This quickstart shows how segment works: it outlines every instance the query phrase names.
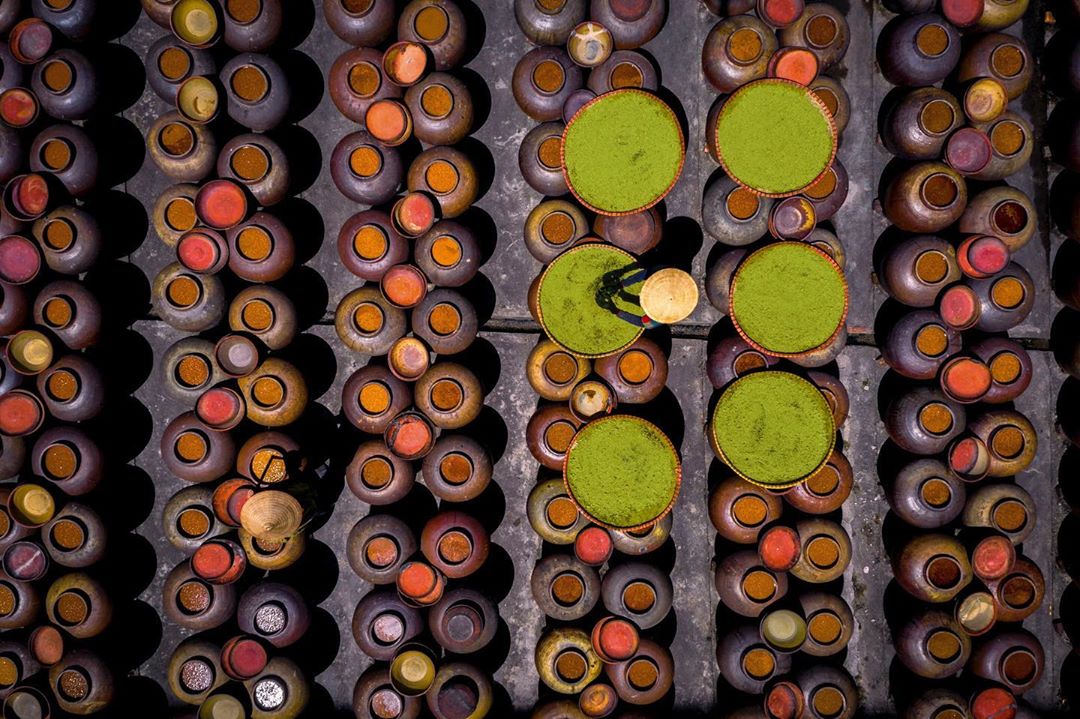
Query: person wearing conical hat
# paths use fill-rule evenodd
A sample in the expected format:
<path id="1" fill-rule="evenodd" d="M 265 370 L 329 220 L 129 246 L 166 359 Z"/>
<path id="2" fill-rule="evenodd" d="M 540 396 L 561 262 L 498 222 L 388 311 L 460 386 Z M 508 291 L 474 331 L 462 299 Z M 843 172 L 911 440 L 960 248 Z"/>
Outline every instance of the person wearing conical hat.
<path id="1" fill-rule="evenodd" d="M 598 302 L 629 323 L 649 329 L 662 325 L 674 324 L 688 317 L 697 306 L 699 295 L 697 283 L 689 273 L 675 268 L 667 267 L 653 270 L 641 268 L 601 288 L 598 293 Z M 618 293 L 624 294 L 627 299 L 635 300 L 642 310 L 640 315 L 616 306 L 611 297 Z M 641 282 L 640 291 L 636 297 L 631 296 L 625 289 Z"/>

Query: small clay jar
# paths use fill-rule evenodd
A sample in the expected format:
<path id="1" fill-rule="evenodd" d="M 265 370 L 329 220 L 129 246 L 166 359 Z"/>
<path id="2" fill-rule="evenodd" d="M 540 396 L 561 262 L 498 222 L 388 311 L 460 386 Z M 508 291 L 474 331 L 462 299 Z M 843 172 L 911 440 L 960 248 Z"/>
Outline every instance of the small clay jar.
<path id="1" fill-rule="evenodd" d="M 35 137 L 30 148 L 30 168 L 32 172 L 47 172 L 53 175 L 73 197 L 82 198 L 95 188 L 98 178 L 98 155 L 95 145 L 83 129 L 72 125 L 55 125 L 44 130 Z"/>
<path id="2" fill-rule="evenodd" d="M 565 127 L 562 122 L 546 122 L 536 126 L 526 134 L 519 146 L 518 159 L 519 171 L 531 188 L 545 196 L 559 196 L 567 194 L 569 190 L 563 173 L 562 162 L 562 137 Z"/>
<path id="3" fill-rule="evenodd" d="M 490 547 L 489 533 L 478 520 L 471 516 L 462 512 L 445 510 L 436 515 L 425 524 L 420 537 L 420 549 L 426 559 L 449 579 L 461 579 L 476 573 L 487 559 Z"/>
<path id="4" fill-rule="evenodd" d="M 843 134 L 850 118 L 850 100 L 844 88 L 834 79 L 825 75 L 818 75 L 809 86 L 814 93 L 825 105 L 837 128 L 838 136 Z"/>
<path id="5" fill-rule="evenodd" d="M 475 498 L 481 494 L 491 481 L 492 473 L 491 457 L 479 442 L 465 435 L 443 434 L 436 442 L 432 450 L 424 459 L 421 471 L 425 486 L 440 499 L 447 502 L 464 502 Z"/>
<path id="6" fill-rule="evenodd" d="M 784 495 L 785 501 L 797 510 L 807 514 L 827 514 L 839 510 L 851 493 L 854 480 L 852 466 L 841 452 L 834 450 L 830 455 L 825 465 L 806 481 L 797 485 Z"/>
<path id="7" fill-rule="evenodd" d="M 1009 482 L 982 485 L 969 493 L 961 516 L 962 526 L 973 529 L 990 529 L 1005 536 L 1015 545 L 1019 545 L 1030 535 L 1034 528 L 1037 514 L 1035 504 L 1030 494 L 1016 484 Z"/>
<path id="8" fill-rule="evenodd" d="M 882 204 L 887 218 L 900 229 L 910 232 L 929 233 L 940 231 L 957 221 L 966 209 L 967 199 L 967 188 L 964 179 L 950 167 L 939 162 L 921 162 L 907 168 L 894 177 L 885 190 Z"/>
<path id="9" fill-rule="evenodd" d="M 452 145 L 464 139 L 472 130 L 474 118 L 473 100 L 467 86 L 459 79 L 449 73 L 435 72 L 429 74 L 406 90 L 404 100 L 413 120 L 413 134 L 424 143 L 430 145 Z"/>
<path id="10" fill-rule="evenodd" d="M 788 591 L 788 576 L 786 572 L 774 572 L 763 565 L 754 549 L 745 549 L 727 554 L 717 564 L 714 580 L 715 587 L 723 605 L 744 617 L 756 618 L 768 607 L 785 596 Z"/>
<path id="11" fill-rule="evenodd" d="M 971 640 L 962 628 L 950 614 L 936 609 L 927 609 L 916 614 L 899 627 L 895 636 L 898 657 L 905 667 L 918 676 L 928 679 L 940 679 L 956 674 L 967 662 L 971 652 Z"/>
<path id="12" fill-rule="evenodd" d="M 940 157 L 949 135 L 964 123 L 963 111 L 958 101 L 951 93 L 936 87 L 920 87 L 906 92 L 887 112 L 882 123 L 882 140 L 888 150 L 899 157 L 914 160 L 934 160 Z"/>
<path id="13" fill-rule="evenodd" d="M 178 416 L 167 425 L 162 435 L 160 449 L 163 462 L 170 472 L 185 481 L 199 483 L 212 481 L 219 478 L 232 469 L 236 449 L 231 435 L 226 432 L 215 432 L 198 420 L 193 412 L 187 412 Z"/>
<path id="14" fill-rule="evenodd" d="M 925 602 L 942 603 L 951 600 L 972 581 L 972 572 L 967 551 L 961 542 L 947 534 L 921 534 L 905 544 L 893 560 L 895 576 L 899 585 L 909 594 Z"/>
<path id="15" fill-rule="evenodd" d="M 669 576 L 655 566 L 638 562 L 630 562 L 613 567 L 603 576 L 601 596 L 605 607 L 611 613 L 631 619 L 640 629 L 648 629 L 660 623 L 667 615 L 671 608 L 672 598 L 672 585 Z"/>
<path id="16" fill-rule="evenodd" d="M 40 104 L 41 110 L 55 119 L 67 121 L 85 120 L 89 117 L 100 95 L 97 77 L 93 64 L 81 53 L 73 49 L 66 48 L 57 51 L 35 66 L 31 78 L 30 87 Z"/>
<path id="17" fill-rule="evenodd" d="M 534 258 L 543 263 L 549 262 L 587 235 L 589 231 L 588 221 L 581 209 L 576 204 L 560 199 L 552 199 L 543 201 L 533 208 L 526 219 L 524 230 L 525 245 Z"/>
<path id="18" fill-rule="evenodd" d="M 153 123 L 147 133 L 147 145 L 151 157 L 162 172 L 178 182 L 198 182 L 204 179 L 213 171 L 218 152 L 214 136 L 206 126 L 188 123 L 176 112 L 170 112 L 162 115 Z"/>
<path id="19" fill-rule="evenodd" d="M 555 121 L 561 118 L 564 103 L 572 92 L 584 85 L 582 70 L 570 58 L 562 47 L 538 47 L 523 56 L 515 66 L 512 82 L 513 93 L 519 107 L 530 117 L 539 122 Z"/>
<path id="20" fill-rule="evenodd" d="M 1010 263 L 1002 272 L 992 278 L 967 280 L 966 284 L 972 289 L 978 299 L 979 313 L 977 328 L 985 332 L 1003 332 L 1016 326 L 1025 320 L 1030 313 L 1034 304 L 1035 291 L 1033 281 L 1029 273 L 1016 263 Z"/>
<path id="21" fill-rule="evenodd" d="M 234 137 L 223 146 L 217 158 L 216 167 L 218 176 L 242 184 L 260 206 L 267 207 L 277 204 L 286 197 L 289 189 L 290 173 L 288 158 L 280 145 L 265 135 L 250 133 L 244 133 Z"/>
<path id="22" fill-rule="evenodd" d="M 174 247 L 181 236 L 195 228 L 198 221 L 194 200 L 199 188 L 195 185 L 188 183 L 178 183 L 167 188 L 158 195 L 151 213 L 151 222 L 159 238 L 167 247 Z M 54 242 L 59 245 L 65 236 L 60 233 Z M 62 231 L 62 226 L 55 229 Z"/>
<path id="23" fill-rule="evenodd" d="M 275 44 L 281 32 L 283 20 L 283 0 L 229 0 L 223 4 L 223 41 L 235 52 L 266 52 Z"/>
<path id="24" fill-rule="evenodd" d="M 475 420 L 483 406 L 483 388 L 479 380 L 473 372 L 461 364 L 450 362 L 437 362 L 417 382 L 414 387 L 414 401 L 417 408 L 437 427 L 444 429 L 458 429 Z"/>
<path id="25" fill-rule="evenodd" d="M 404 167 L 397 149 L 381 145 L 365 131 L 361 130 L 344 136 L 334 148 L 330 161 L 331 176 L 338 190 L 347 198 L 358 203 L 370 205 L 379 205 L 387 202 L 395 196 L 404 178 Z"/>
<path id="26" fill-rule="evenodd" d="M 776 652 L 761 639 L 757 625 L 749 623 L 735 625 L 718 639 L 716 653 L 721 675 L 735 690 L 753 695 L 761 695 L 772 677 L 787 675 L 791 668 L 791 655 Z"/>
<path id="27" fill-rule="evenodd" d="M 596 374 L 604 380 L 615 392 L 620 403 L 638 404 L 648 402 L 657 397 L 665 388 L 668 375 L 668 362 L 666 356 L 657 343 L 646 337 L 641 337 L 631 345 L 618 353 L 597 359 L 594 366 Z"/>
<path id="28" fill-rule="evenodd" d="M 657 35 L 663 25 L 667 9 L 667 0 L 644 0 L 640 2 L 624 0 L 591 0 L 590 11 L 591 18 L 606 28 L 611 32 L 617 49 L 632 49 L 644 45 Z"/>
<path id="29" fill-rule="evenodd" d="M 935 378 L 942 365 L 961 350 L 962 343 L 960 333 L 944 324 L 937 312 L 929 309 L 908 312 L 891 325 L 882 343 L 881 351 L 882 357 L 893 370 L 902 375 L 913 379 L 930 380 Z"/>
<path id="30" fill-rule="evenodd" d="M 42 529 L 42 540 L 51 560 L 61 566 L 71 568 L 83 568 L 96 563 L 104 557 L 107 533 L 104 523 L 98 513 L 88 506 L 69 501 Z"/>
<path id="31" fill-rule="evenodd" d="M 981 641 L 972 652 L 970 663 L 970 671 L 977 677 L 1004 685 L 1007 689 L 1015 694 L 1022 694 L 1037 685 L 1042 676 L 1045 663 L 1045 654 L 1039 639 L 1026 630 L 1018 628 L 1002 632 Z"/>
<path id="32" fill-rule="evenodd" d="M 664 697 L 671 689 L 674 679 L 674 662 L 670 651 L 651 639 L 642 639 L 634 656 L 621 662 L 605 664 L 605 673 L 621 700 L 632 705 L 646 705 L 655 703 Z"/>
<path id="33" fill-rule="evenodd" d="M 336 35 L 350 45 L 359 47 L 372 48 L 381 45 L 390 35 L 394 29 L 395 5 L 394 0 L 323 0 L 323 13 L 327 23 Z"/>
<path id="34" fill-rule="evenodd" d="M 1031 200 L 1023 191 L 1005 185 L 985 189 L 970 197 L 967 207 L 958 222 L 957 227 L 961 233 L 972 235 L 991 235 L 1000 238 L 1013 254 L 1030 240 L 1036 231 L 1035 209 Z"/>
<path id="35" fill-rule="evenodd" d="M 358 521 L 351 530 L 347 539 L 346 552 L 349 563 L 355 573 L 362 579 L 376 585 L 394 584 L 402 564 L 418 551 L 418 546 L 414 533 L 405 522 L 391 515 L 383 514 L 371 514 Z"/>
<path id="36" fill-rule="evenodd" d="M 262 581 L 246 589 L 237 604 L 237 624 L 241 632 L 257 637 L 278 649 L 294 644 L 305 634 L 311 623 L 310 611 L 304 598 L 296 588 L 279 582 Z"/>
<path id="37" fill-rule="evenodd" d="M 102 313 L 98 300 L 82 283 L 65 280 L 58 280 L 43 287 L 36 297 L 33 309 L 33 316 L 36 323 L 49 328 L 64 345 L 73 350 L 79 350 L 95 345 L 99 339 L 102 322 Z"/>
<path id="38" fill-rule="evenodd" d="M 569 408 L 559 404 L 546 404 L 539 407 L 529 420 L 526 430 L 526 440 L 529 450 L 542 466 L 558 471 L 562 469 L 567 450 L 574 436 L 581 425 L 581 421 L 570 412 Z"/>
<path id="39" fill-rule="evenodd" d="M 429 293 L 412 312 L 410 320 L 413 334 L 419 338 L 437 354 L 444 355 L 456 354 L 465 351 L 475 340 L 480 326 L 474 305 L 463 294 L 451 289 L 436 289 Z"/>
<path id="40" fill-rule="evenodd" d="M 841 60 L 846 53 L 850 42 L 850 29 L 843 13 L 833 6 L 826 3 L 809 3 L 796 21 L 780 30 L 779 37 L 781 44 L 786 47 L 799 47 L 808 49 L 817 57 L 820 71 L 824 72 Z"/>
<path id="41" fill-rule="evenodd" d="M 955 402 L 938 390 L 927 387 L 915 387 L 896 397 L 888 406 L 884 420 L 886 429 L 891 439 L 903 449 L 915 454 L 930 455 L 943 451 L 949 443 L 966 428 L 966 415 L 963 405 Z"/>
<path id="42" fill-rule="evenodd" d="M 105 390 L 103 378 L 99 370 L 81 354 L 72 354 L 61 358 L 37 376 L 37 391 L 50 415 L 63 422 L 82 422 L 96 417 L 103 410 L 105 399 Z"/>
<path id="43" fill-rule="evenodd" d="M 407 41 L 419 43 L 426 46 L 434 60 L 436 70 L 443 71 L 455 68 L 463 61 L 467 48 L 467 24 L 461 9 L 451 0 L 411 0 L 400 12 L 397 28 L 399 41 Z"/>
<path id="44" fill-rule="evenodd" d="M 43 477 L 69 496 L 80 496 L 90 492 L 99 485 L 103 475 L 104 460 L 100 449 L 82 430 L 74 427 L 61 426 L 48 429 L 37 438 L 30 453 L 31 468 L 35 475 Z"/>
<path id="45" fill-rule="evenodd" d="M 112 618 L 113 609 L 112 604 L 104 587 L 99 581 L 82 572 L 76 572 L 60 576 L 51 583 L 45 597 L 46 614 L 50 622 L 61 626 L 68 634 L 77 639 L 86 639 L 98 636 L 107 628 Z"/>
<path id="46" fill-rule="evenodd" d="M 1027 389 L 1032 379 L 1032 365 L 1029 353 L 1018 343 L 1003 337 L 989 337 L 978 340 L 970 346 L 971 352 L 985 362 L 990 370 L 992 381 L 991 389 L 983 397 L 981 401 L 992 404 L 1000 404 L 1013 401 Z"/>
<path id="47" fill-rule="evenodd" d="M 531 594 L 544 615 L 560 621 L 574 621 L 582 618 L 595 607 L 600 597 L 601 582 L 597 571 L 570 554 L 552 554 L 537 562 L 530 579 Z"/>
<path id="48" fill-rule="evenodd" d="M 1000 33 L 989 33 L 977 36 L 976 40 L 965 51 L 960 61 L 957 76 L 958 82 L 965 82 L 982 77 L 990 77 L 996 79 L 1004 88 L 1010 101 L 1021 96 L 1029 87 L 1034 76 L 1035 64 L 1030 52 L 1025 43 L 1017 37 Z"/>
<path id="49" fill-rule="evenodd" d="M 560 45 L 564 44 L 574 28 L 580 23 L 586 20 L 588 12 L 587 0 L 514 0 L 514 12 L 519 27 L 528 40 L 536 45 Z"/>
<path id="50" fill-rule="evenodd" d="M 408 244 L 394 228 L 389 216 L 379 210 L 368 210 L 354 215 L 345 222 L 338 234 L 338 252 L 342 262 L 349 271 L 362 279 L 378 282 L 390 267 L 407 261 L 409 254 Z"/>
<path id="51" fill-rule="evenodd" d="M 707 36 L 702 49 L 702 69 L 710 84 L 720 93 L 730 93 L 747 82 L 765 77 L 769 60 L 779 47 L 775 31 L 753 15 L 737 15 L 721 21 L 714 26 Z"/>
<path id="52" fill-rule="evenodd" d="M 969 431 L 984 442 L 989 452 L 989 465 L 986 476 L 997 478 L 1013 476 L 1027 469 L 1034 458 L 1038 442 L 1034 428 L 1031 423 L 1023 414 L 1011 409 L 994 409 L 978 415 L 969 423 Z"/>
<path id="53" fill-rule="evenodd" d="M 969 175 L 974 179 L 987 181 L 1004 179 L 1018 171 L 1028 163 L 1034 148 L 1034 129 L 1028 121 L 1016 113 L 1007 111 L 991 123 L 975 126 L 989 136 L 992 149 L 992 158 L 987 166 L 980 171 Z M 1047 123 L 1053 127 L 1054 116 Z M 1057 147 L 1051 142 L 1052 151 Z"/>
<path id="54" fill-rule="evenodd" d="M 590 71 L 586 87 L 597 96 L 613 90 L 627 88 L 637 88 L 656 92 L 659 86 L 659 79 L 656 67 L 641 53 L 634 50 L 617 50 L 605 61 Z"/>
<path id="55" fill-rule="evenodd" d="M 236 590 L 234 584 L 213 585 L 196 577 L 191 568 L 189 561 L 184 561 L 176 566 L 167 576 L 162 590 L 163 608 L 167 616 L 179 626 L 196 631 L 203 631 L 217 627 L 232 617 L 236 606 Z"/>
<path id="56" fill-rule="evenodd" d="M 394 713 L 395 719 L 418 719 L 423 705 L 421 697 L 404 695 L 394 688 L 390 675 L 389 667 L 384 664 L 374 664 L 362 673 L 355 684 L 352 696 L 352 707 L 357 716 L 377 716 L 381 713 Z"/>
<path id="57" fill-rule="evenodd" d="M 180 42 L 172 35 L 165 35 L 151 45 L 145 58 L 145 66 L 147 82 L 153 91 L 170 106 L 175 105 L 180 85 L 186 80 L 192 77 L 214 75 L 217 71 L 217 66 L 209 50 L 193 48 Z"/>
<path id="58" fill-rule="evenodd" d="M 284 72 L 279 64 L 268 56 L 251 53 L 242 53 L 235 56 L 225 64 L 218 77 L 225 90 L 228 114 L 233 120 L 255 132 L 264 132 L 278 126 L 284 119 L 289 109 L 290 89 Z"/>
<path id="59" fill-rule="evenodd" d="M 229 249 L 228 267 L 239 277 L 250 282 L 271 282 L 283 278 L 295 263 L 295 242 L 292 234 L 278 218 L 266 212 L 257 212 L 246 220 L 228 231 L 227 238 Z"/>
<path id="60" fill-rule="evenodd" d="M 527 516 L 534 531 L 543 541 L 557 545 L 572 545 L 579 533 L 589 522 L 579 511 L 568 495 L 561 479 L 548 479 L 537 483 L 530 492 L 527 501 Z M 569 557 L 570 555 L 561 554 L 556 556 Z"/>
<path id="61" fill-rule="evenodd" d="M 526 376 L 533 390 L 543 399 L 553 402 L 565 402 L 569 400 L 576 384 L 586 378 L 591 371 L 592 363 L 587 359 L 575 357 L 553 342 L 545 338 L 539 341 L 530 352 L 526 362 Z"/>
<path id="62" fill-rule="evenodd" d="M 238 385 L 246 405 L 246 415 L 249 420 L 267 427 L 278 427 L 290 424 L 298 419 L 306 408 L 309 395 L 304 375 L 292 364 L 275 356 L 266 359 L 250 374 L 238 379 Z"/>
<path id="63" fill-rule="evenodd" d="M 859 707 L 858 690 L 852 677 L 841 667 L 823 663 L 814 663 L 796 674 L 794 678 L 800 692 L 806 699 L 807 711 L 805 715 L 813 719 L 826 719 L 831 716 L 837 719 L 853 719 Z"/>
<path id="64" fill-rule="evenodd" d="M 814 210 L 815 219 L 819 223 L 828 220 L 840 209 L 847 197 L 849 186 L 848 173 L 839 160 L 834 160 L 823 176 L 803 191 L 804 197 L 809 200 Z M 809 237 L 818 229 L 816 227 L 803 241 L 810 241 Z"/>
<path id="65" fill-rule="evenodd" d="M 483 259 L 479 245 L 472 231 L 466 226 L 451 220 L 440 220 L 425 234 L 414 242 L 413 260 L 431 283 L 439 287 L 459 287 L 468 283 L 476 274 Z"/>
<path id="66" fill-rule="evenodd" d="M 702 222 L 705 230 L 717 241 L 730 246 L 742 246 L 750 244 L 762 238 L 768 231 L 768 221 L 774 201 L 770 198 L 761 198 L 742 187 L 725 175 L 722 175 L 708 186 L 702 200 Z"/>
<path id="67" fill-rule="evenodd" d="M 346 382 L 342 391 L 343 398 L 342 407 L 347 419 L 360 430 L 370 434 L 382 434 L 392 419 L 410 406 L 411 394 L 409 385 L 393 376 L 387 368 L 379 365 L 369 364 L 353 373 Z"/>
<path id="68" fill-rule="evenodd" d="M 937 84 L 952 72 L 960 59 L 961 51 L 959 32 L 940 16 L 932 13 L 922 13 L 915 15 L 896 17 L 885 26 L 878 38 L 877 49 L 878 63 L 885 78 L 894 85 L 911 86 L 925 86 Z"/>
<path id="69" fill-rule="evenodd" d="M 452 147 L 434 147 L 420 153 L 411 163 L 407 177 L 407 185 L 409 192 L 424 192 L 434 197 L 438 204 L 441 217 L 447 219 L 458 217 L 470 207 L 477 198 L 479 191 L 479 181 L 475 167 L 466 154 Z"/>
<path id="70" fill-rule="evenodd" d="M 172 263 L 164 268 L 155 278 L 152 287 L 153 308 L 156 314 L 174 328 L 190 332 L 200 332 L 217 325 L 225 315 L 224 290 L 220 279 L 213 275 L 198 275 L 187 271 L 178 263 Z"/>
<path id="71" fill-rule="evenodd" d="M 406 318 L 405 311 L 390 304 L 376 287 L 365 286 L 348 293 L 338 305 L 335 314 L 335 329 L 339 337 L 346 346 L 355 351 L 370 355 L 384 355 L 396 341 L 406 334 Z"/>
<path id="72" fill-rule="evenodd" d="M 757 542 L 761 529 L 779 519 L 783 511 L 783 505 L 780 497 L 757 487 L 737 477 L 728 477 L 719 482 L 709 496 L 709 517 L 718 534 L 725 539 L 740 544 L 753 544 Z"/>
<path id="73" fill-rule="evenodd" d="M 1029 3 L 1025 0 L 1017 2 L 1010 0 L 984 0 L 982 13 L 978 19 L 973 25 L 974 29 L 983 32 L 1005 29 L 1020 20 L 1028 9 Z"/>
<path id="74" fill-rule="evenodd" d="M 417 638 L 424 631 L 424 619 L 419 610 L 403 602 L 394 591 L 375 590 L 368 593 L 358 602 L 352 618 L 352 634 L 360 650 L 377 661 L 391 661 L 402 646 Z"/>
<path id="75" fill-rule="evenodd" d="M 163 533 L 172 545 L 187 555 L 193 554 L 204 541 L 230 529 L 218 520 L 212 506 L 212 490 L 207 486 L 194 485 L 186 487 L 177 492 L 169 498 L 162 512 L 162 521 Z"/>
<path id="76" fill-rule="evenodd" d="M 441 601 L 432 608 L 428 615 L 428 627 L 432 635 L 444 649 L 455 654 L 467 654 L 481 650 L 493 640 L 499 624 L 499 616 L 497 607 L 487 596 L 473 589 L 459 587 L 448 591 Z"/>
<path id="77" fill-rule="evenodd" d="M 1034 614 L 1042 604 L 1046 587 L 1044 576 L 1037 565 L 1025 557 L 1019 556 L 1011 571 L 1005 577 L 987 582 L 987 588 L 993 597 L 998 622 L 1020 622 Z"/>
<path id="78" fill-rule="evenodd" d="M 794 527 L 801 544 L 799 559 L 789 571 L 794 577 L 808 583 L 821 584 L 836 580 L 843 574 L 851 560 L 851 540 L 844 528 L 837 522 L 819 517 L 797 521 Z"/>
<path id="79" fill-rule="evenodd" d="M 344 52 L 335 60 L 330 69 L 327 81 L 331 98 L 338 110 L 349 120 L 363 124 L 369 107 L 378 100 L 398 98 L 402 96 L 402 89 L 385 78 L 382 71 L 382 53 L 370 47 L 357 47 Z"/>
<path id="80" fill-rule="evenodd" d="M 289 345 L 297 333 L 297 319 L 295 305 L 286 293 L 276 288 L 266 285 L 256 285 L 245 288 L 238 293 L 230 304 L 228 314 L 229 328 L 235 332 L 246 332 L 259 339 L 271 350 L 279 350 Z"/>
<path id="81" fill-rule="evenodd" d="M 902 467 L 888 487 L 886 496 L 893 511 L 905 522 L 921 529 L 933 529 L 944 526 L 957 518 L 963 510 L 966 499 L 966 489 L 963 481 L 949 470 L 939 459 L 917 459 Z"/>
<path id="82" fill-rule="evenodd" d="M 878 281 L 889 295 L 900 302 L 915 307 L 932 307 L 941 291 L 961 278 L 961 274 L 953 246 L 940 238 L 927 235 L 922 235 L 908 238 L 890 247 L 883 255 L 877 270 Z"/>
<path id="83" fill-rule="evenodd" d="M 69 205 L 64 205 L 51 211 L 37 220 L 32 227 L 32 233 L 41 248 L 43 257 L 50 269 L 61 274 L 70 275 L 78 275 L 93 266 L 101 253 L 102 239 L 99 227 L 92 214 L 80 208 Z"/>

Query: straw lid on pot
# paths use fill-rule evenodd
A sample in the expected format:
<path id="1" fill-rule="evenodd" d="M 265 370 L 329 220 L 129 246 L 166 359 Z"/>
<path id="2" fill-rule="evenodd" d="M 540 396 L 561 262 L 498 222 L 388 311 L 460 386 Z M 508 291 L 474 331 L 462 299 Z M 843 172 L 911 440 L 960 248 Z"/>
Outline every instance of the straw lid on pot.
<path id="1" fill-rule="evenodd" d="M 641 288 L 639 302 L 646 315 L 657 322 L 672 324 L 680 321 L 690 315 L 697 306 L 699 293 L 696 281 L 686 272 L 673 268 L 664 268 L 647 277 Z"/>
<path id="2" fill-rule="evenodd" d="M 303 517 L 303 510 L 298 500 L 285 492 L 277 490 L 264 490 L 253 495 L 244 504 L 240 514 L 241 526 L 256 538 L 265 541 L 284 540 L 296 534 L 300 527 Z"/>

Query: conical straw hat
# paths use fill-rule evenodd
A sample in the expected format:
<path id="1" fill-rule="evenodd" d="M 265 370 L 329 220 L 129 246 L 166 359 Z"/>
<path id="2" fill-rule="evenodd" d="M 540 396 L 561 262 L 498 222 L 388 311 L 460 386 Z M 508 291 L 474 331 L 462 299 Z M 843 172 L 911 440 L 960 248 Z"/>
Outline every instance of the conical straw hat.
<path id="1" fill-rule="evenodd" d="M 642 286 L 639 299 L 640 305 L 648 317 L 663 324 L 673 324 L 689 316 L 697 306 L 699 295 L 697 284 L 687 272 L 673 268 L 666 268 L 658 271 L 647 278 Z"/>
<path id="2" fill-rule="evenodd" d="M 303 517 L 303 510 L 298 500 L 283 491 L 275 490 L 264 490 L 253 495 L 244 503 L 240 515 L 241 526 L 257 539 L 265 541 L 283 540 L 295 534 L 301 525 Z"/>

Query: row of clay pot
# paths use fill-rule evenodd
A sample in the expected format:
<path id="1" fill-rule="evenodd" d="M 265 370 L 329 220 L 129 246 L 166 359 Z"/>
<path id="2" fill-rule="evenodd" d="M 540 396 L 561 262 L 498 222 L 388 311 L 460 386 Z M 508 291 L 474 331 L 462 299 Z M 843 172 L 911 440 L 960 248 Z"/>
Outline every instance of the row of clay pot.
<path id="1" fill-rule="evenodd" d="M 954 708 L 976 718 L 1021 712 L 1016 697 L 1036 685 L 1043 673 L 1044 653 L 1038 640 L 1018 624 L 1040 608 L 1046 585 L 1040 569 L 1017 549 L 1037 521 L 1033 497 L 1009 480 L 1033 462 L 1038 442 L 1031 422 L 1009 406 L 1032 382 L 1032 362 L 1025 348 L 1002 334 L 1024 322 L 1036 299 L 1032 277 L 1011 258 L 1034 236 L 1037 213 L 1029 196 L 1004 184 L 969 193 L 969 181 L 1002 181 L 1028 164 L 1035 140 L 1030 122 L 1008 106 L 1031 85 L 1035 63 L 1024 41 L 1004 31 L 1024 14 L 1027 2 L 1008 7 L 990 2 L 943 3 L 940 14 L 911 6 L 885 26 L 878 40 L 878 60 L 886 79 L 900 87 L 881 110 L 881 141 L 896 158 L 881 201 L 884 216 L 897 228 L 876 262 L 878 284 L 898 303 L 879 317 L 881 357 L 893 372 L 878 391 L 889 393 L 884 419 L 894 455 L 884 480 L 898 531 L 885 537 L 896 583 L 915 600 L 902 615 L 889 618 L 901 664 L 914 675 L 923 679 L 961 676 L 963 682 L 905 700 L 905 717 L 928 717 Z"/>
<path id="2" fill-rule="evenodd" d="M 0 2 L 0 63 L 0 182 L 4 183 L 0 212 L 0 330 L 5 351 L 0 367 L 0 478 L 5 479 L 0 519 L 0 667 L 5 675 L 0 694 L 5 714 L 47 716 L 54 711 L 80 715 L 97 712 L 111 703 L 115 691 L 113 671 L 84 641 L 107 635 L 114 611 L 110 592 L 99 571 L 107 546 L 107 531 L 94 492 L 105 476 L 103 452 L 94 437 L 94 420 L 104 411 L 107 394 L 103 374 L 91 353 L 103 335 L 101 305 L 80 277 L 94 267 L 102 252 L 103 236 L 92 208 L 99 181 L 99 150 L 86 131 L 67 122 L 89 118 L 99 99 L 97 69 L 82 51 L 93 27 L 94 1 L 57 5 L 36 0 L 32 3 Z"/>

